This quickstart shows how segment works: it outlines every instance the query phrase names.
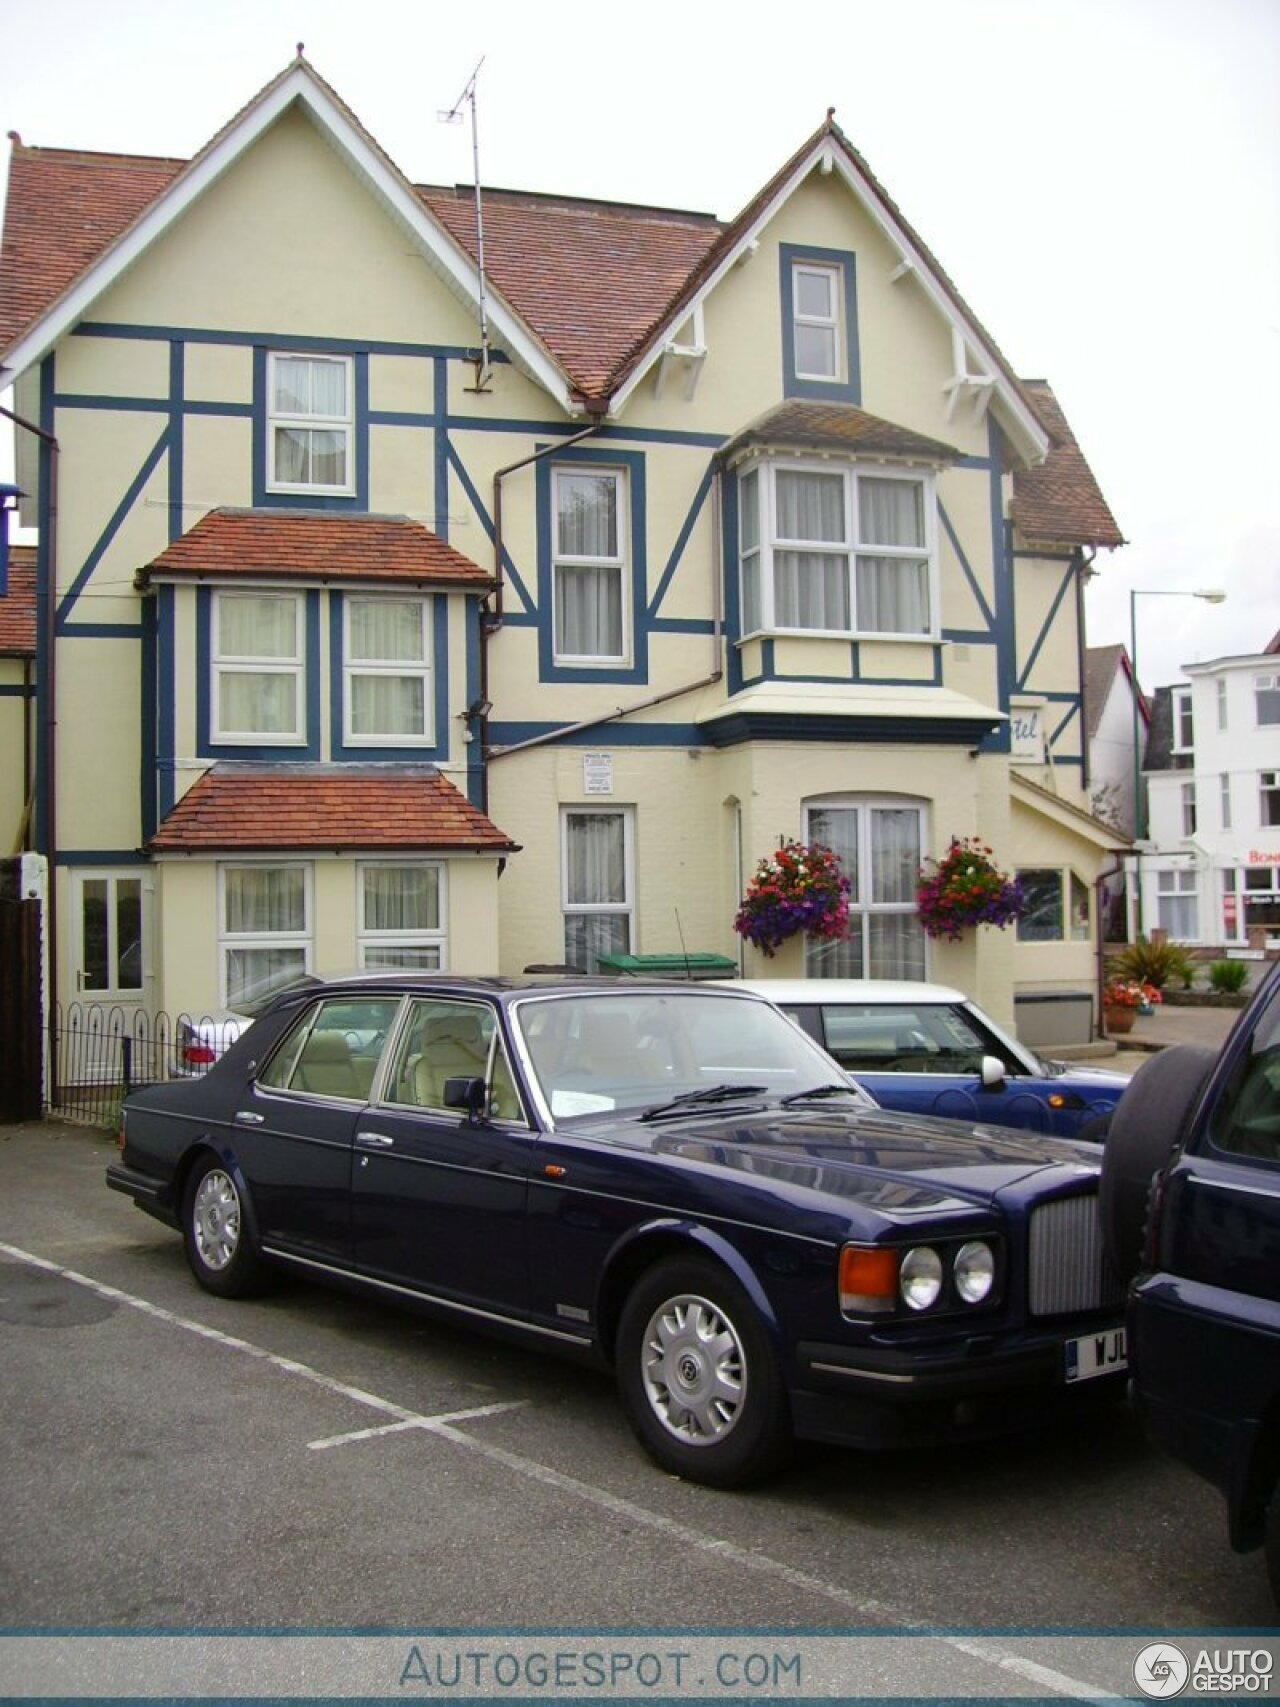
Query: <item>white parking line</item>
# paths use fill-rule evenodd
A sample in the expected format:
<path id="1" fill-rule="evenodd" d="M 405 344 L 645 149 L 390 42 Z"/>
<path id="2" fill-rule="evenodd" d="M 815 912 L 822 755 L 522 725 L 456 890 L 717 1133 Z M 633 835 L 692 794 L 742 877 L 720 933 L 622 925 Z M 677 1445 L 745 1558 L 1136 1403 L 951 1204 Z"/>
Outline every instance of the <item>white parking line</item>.
<path id="1" fill-rule="evenodd" d="M 317 1451 L 415 1429 L 444 1432 L 442 1425 L 498 1414 L 524 1408 L 526 1401 L 510 1401 L 431 1416 L 409 1417 L 400 1421 L 323 1439 L 308 1442 L 308 1449 Z"/>
<path id="2" fill-rule="evenodd" d="M 927 1630 L 932 1639 L 992 1668 L 1064 1697 L 1088 1701 L 1121 1699 L 1110 1692 L 1001 1647 L 998 1641 L 951 1634 L 922 1624 L 890 1604 L 857 1593 L 762 1553 L 750 1551 L 557 1471 L 544 1464 L 461 1431 L 445 1416 L 429 1418 L 296 1362 L 11 1245 L 0 1243 L 0 1255 L 52 1274 L 162 1322 L 250 1356 L 278 1370 L 397 1419 L 395 1424 L 309 1444 L 315 1449 L 400 1428 L 421 1429 L 503 1467 L 515 1475 L 554 1489 L 625 1521 L 673 1539 L 684 1549 L 691 1549 L 829 1601 L 863 1625 L 893 1626 L 908 1634 Z M 453 1415 L 454 1419 L 491 1414 L 512 1407 L 499 1404 Z"/>

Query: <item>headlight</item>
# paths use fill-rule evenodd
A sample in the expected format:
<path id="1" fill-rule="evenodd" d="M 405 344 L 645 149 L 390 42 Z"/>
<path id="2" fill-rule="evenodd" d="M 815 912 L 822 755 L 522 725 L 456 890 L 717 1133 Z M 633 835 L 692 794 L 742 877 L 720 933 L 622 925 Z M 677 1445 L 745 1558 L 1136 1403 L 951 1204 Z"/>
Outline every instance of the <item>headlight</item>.
<path id="1" fill-rule="evenodd" d="M 991 1247 L 982 1241 L 974 1241 L 963 1245 L 956 1255 L 953 1270 L 955 1288 L 959 1297 L 967 1304 L 979 1304 L 986 1300 L 992 1292 L 995 1280 L 995 1258 Z"/>
<path id="2" fill-rule="evenodd" d="M 929 1309 L 937 1300 L 942 1289 L 943 1267 L 941 1259 L 935 1250 L 927 1246 L 910 1249 L 903 1257 L 899 1273 L 899 1288 L 902 1299 L 909 1308 L 918 1311 Z"/>

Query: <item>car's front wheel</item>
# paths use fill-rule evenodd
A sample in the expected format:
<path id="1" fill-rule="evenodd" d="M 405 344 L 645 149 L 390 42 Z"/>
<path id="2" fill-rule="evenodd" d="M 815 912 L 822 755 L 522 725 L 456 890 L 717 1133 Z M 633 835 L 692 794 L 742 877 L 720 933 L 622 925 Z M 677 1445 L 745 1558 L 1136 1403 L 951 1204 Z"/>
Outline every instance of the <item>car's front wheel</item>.
<path id="1" fill-rule="evenodd" d="M 243 1297 L 260 1288 L 263 1270 L 254 1245 L 245 1196 L 230 1172 L 216 1157 L 206 1156 L 197 1161 L 190 1175 L 184 1197 L 183 1233 L 190 1268 L 199 1284 L 212 1293 L 225 1297 Z"/>
<path id="2" fill-rule="evenodd" d="M 790 1423 L 785 1388 L 774 1349 L 760 1315 L 740 1285 L 717 1263 L 692 1255 L 667 1259 L 643 1275 L 632 1291 L 622 1312 L 617 1341 L 617 1379 L 623 1406 L 641 1443 L 660 1466 L 689 1480 L 720 1487 L 740 1486 L 761 1479 L 780 1467 L 790 1442 Z"/>

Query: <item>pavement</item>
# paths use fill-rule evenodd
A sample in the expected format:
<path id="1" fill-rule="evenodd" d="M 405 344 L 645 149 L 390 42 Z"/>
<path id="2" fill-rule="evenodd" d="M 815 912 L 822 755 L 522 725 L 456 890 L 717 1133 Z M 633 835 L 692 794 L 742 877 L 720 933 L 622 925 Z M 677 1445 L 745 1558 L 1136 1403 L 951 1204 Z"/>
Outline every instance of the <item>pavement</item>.
<path id="1" fill-rule="evenodd" d="M 1102 1064 L 1126 1071 L 1135 1071 L 1151 1053 L 1180 1044 L 1197 1044 L 1218 1050 L 1222 1047 L 1243 1009 L 1208 1006 L 1160 1005 L 1149 1015 L 1137 1014 L 1132 1032 L 1123 1037 L 1091 1046 L 1090 1055 Z M 1114 1041 L 1115 1053 L 1108 1047 Z"/>

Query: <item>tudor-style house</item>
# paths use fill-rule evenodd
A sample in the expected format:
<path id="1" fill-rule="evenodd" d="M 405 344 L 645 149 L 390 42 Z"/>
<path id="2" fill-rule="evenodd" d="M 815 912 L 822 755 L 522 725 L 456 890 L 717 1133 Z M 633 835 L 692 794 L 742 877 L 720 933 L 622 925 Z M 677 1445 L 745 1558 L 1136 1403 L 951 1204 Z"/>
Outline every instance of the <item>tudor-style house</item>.
<path id="1" fill-rule="evenodd" d="M 1033 1041 L 1052 1040 L 1095 987 L 1095 884 L 1124 840 L 1091 814 L 1082 703 L 1082 586 L 1096 552 L 1124 542 L 1047 384 L 1021 379 L 830 116 L 735 219 L 521 192 L 411 183 L 307 62 L 299 57 L 189 162 L 13 144 L 0 287 L 0 356 L 14 391 L 17 484 L 39 541 L 36 747 L 29 834 L 20 830 L 22 748 L 0 752 L 4 834 L 51 858 L 59 999 L 203 1012 L 288 971 L 390 963 L 478 972 L 690 951 L 765 973 L 930 977 L 962 986 Z M 853 882 L 850 932 L 838 946 L 791 940 L 769 961 L 735 935 L 733 919 L 756 863 L 788 837 L 830 844 Z M 1022 876 L 1033 905 L 1017 926 L 930 940 L 914 909 L 920 864 L 973 835 Z"/>

